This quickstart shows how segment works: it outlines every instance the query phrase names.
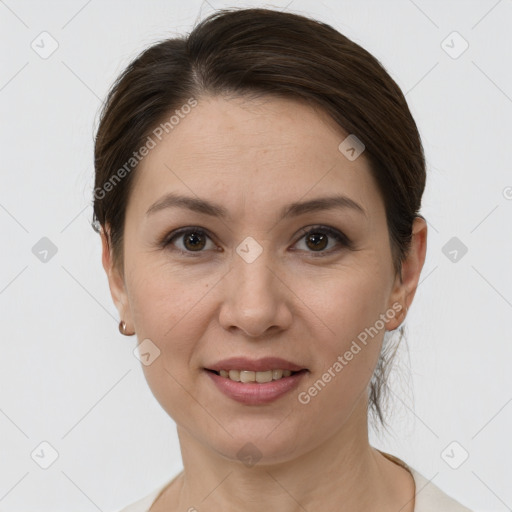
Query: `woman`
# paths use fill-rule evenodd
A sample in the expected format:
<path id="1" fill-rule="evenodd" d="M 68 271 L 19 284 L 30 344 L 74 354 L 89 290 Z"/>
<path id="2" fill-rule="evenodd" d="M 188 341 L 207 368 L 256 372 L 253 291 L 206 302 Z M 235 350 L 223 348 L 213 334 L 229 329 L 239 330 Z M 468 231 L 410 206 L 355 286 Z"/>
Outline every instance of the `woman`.
<path id="1" fill-rule="evenodd" d="M 426 254 L 427 225 L 419 212 L 426 178 L 424 154 L 418 131 L 401 90 L 373 56 L 329 26 L 298 15 L 263 9 L 221 10 L 199 24 L 187 38 L 166 40 L 147 49 L 123 72 L 107 97 L 96 138 L 94 216 L 103 244 L 103 262 L 124 335 L 137 335 L 145 377 L 158 402 L 176 423 L 184 469 L 170 481 L 123 511 L 234 510 L 377 510 L 385 512 L 469 511 L 400 459 L 371 447 L 368 440 L 368 413 L 385 425 L 380 401 L 389 359 L 388 337 L 401 327 L 414 297 Z"/>

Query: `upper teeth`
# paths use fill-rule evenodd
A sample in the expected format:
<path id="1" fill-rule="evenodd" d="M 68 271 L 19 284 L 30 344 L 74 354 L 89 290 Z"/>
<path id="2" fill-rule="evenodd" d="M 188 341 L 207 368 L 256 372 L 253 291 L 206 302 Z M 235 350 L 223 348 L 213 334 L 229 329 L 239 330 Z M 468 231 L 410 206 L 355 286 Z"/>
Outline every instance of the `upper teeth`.
<path id="1" fill-rule="evenodd" d="M 275 369 L 276 370 L 259 371 L 237 370 L 220 370 L 220 376 L 239 382 L 254 382 L 263 383 L 281 379 L 283 377 L 289 377 L 293 373 L 289 370 Z"/>

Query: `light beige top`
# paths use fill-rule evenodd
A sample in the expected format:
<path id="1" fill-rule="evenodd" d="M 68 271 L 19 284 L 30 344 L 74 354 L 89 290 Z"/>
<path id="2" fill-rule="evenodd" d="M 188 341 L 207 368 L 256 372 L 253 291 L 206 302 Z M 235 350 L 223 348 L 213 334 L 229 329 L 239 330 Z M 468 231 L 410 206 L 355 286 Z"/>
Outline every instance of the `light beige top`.
<path id="1" fill-rule="evenodd" d="M 421 474 L 400 459 L 390 454 L 377 450 L 383 455 L 390 460 L 400 465 L 410 472 L 414 479 L 416 488 L 414 512 L 473 512 L 446 494 L 434 484 Z M 149 512 L 150 508 L 160 494 L 178 475 L 176 475 L 173 479 L 160 486 L 144 497 L 119 511 L 120 512 Z"/>

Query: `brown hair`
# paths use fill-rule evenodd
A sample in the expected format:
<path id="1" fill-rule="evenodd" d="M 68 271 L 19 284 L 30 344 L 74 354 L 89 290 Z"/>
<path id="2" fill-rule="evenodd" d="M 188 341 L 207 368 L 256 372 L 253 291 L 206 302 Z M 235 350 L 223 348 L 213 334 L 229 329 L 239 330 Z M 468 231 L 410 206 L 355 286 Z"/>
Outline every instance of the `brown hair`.
<path id="1" fill-rule="evenodd" d="M 139 156 L 138 150 L 158 126 L 178 108 L 204 95 L 226 94 L 235 96 L 278 95 L 304 100 L 322 109 L 333 118 L 344 131 L 357 136 L 365 145 L 365 155 L 385 203 L 390 242 L 395 270 L 401 275 L 401 265 L 410 247 L 413 220 L 419 215 L 426 177 L 424 152 L 417 127 L 401 90 L 374 56 L 327 24 L 300 15 L 261 8 L 219 10 L 198 24 L 188 36 L 164 40 L 143 51 L 124 71 L 112 86 L 102 110 L 94 148 L 95 178 L 93 227 L 98 233 L 100 224 L 106 232 L 113 254 L 114 263 L 123 275 L 123 233 L 126 208 Z M 385 345 L 370 384 L 369 407 L 385 427 L 380 400 L 387 383 L 387 373 L 395 352 Z M 400 341 L 404 330 L 400 327 Z"/>

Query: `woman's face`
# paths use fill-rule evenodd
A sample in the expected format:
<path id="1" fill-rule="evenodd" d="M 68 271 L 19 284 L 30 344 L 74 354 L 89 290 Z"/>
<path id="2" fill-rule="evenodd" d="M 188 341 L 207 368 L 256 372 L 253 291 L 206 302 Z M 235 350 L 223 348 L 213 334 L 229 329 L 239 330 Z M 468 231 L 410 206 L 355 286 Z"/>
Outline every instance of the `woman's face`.
<path id="1" fill-rule="evenodd" d="M 204 98 L 140 161 L 126 213 L 124 248 L 124 281 L 114 272 L 109 274 L 111 291 L 122 318 L 143 344 L 143 370 L 153 394 L 179 427 L 200 444 L 234 460 L 252 449 L 270 461 L 284 461 L 308 452 L 352 423 L 363 432 L 366 425 L 366 389 L 377 362 L 385 330 L 395 329 L 405 318 L 399 308 L 410 305 L 422 263 L 411 267 L 403 285 L 394 273 L 383 200 L 371 175 L 364 153 L 351 160 L 338 147 L 347 135 L 326 115 L 294 100 L 268 97 L 259 100 Z M 237 382 L 209 371 L 215 369 L 243 371 L 243 379 L 275 380 L 268 382 Z M 280 371 L 287 363 L 258 360 L 279 357 L 303 372 L 279 379 Z M 160 202 L 170 193 L 188 200 Z M 108 270 L 111 259 L 104 249 L 104 266 Z M 339 198 L 336 202 L 313 202 L 322 198 Z M 221 362 L 230 358 L 245 358 L 249 361 Z"/>

